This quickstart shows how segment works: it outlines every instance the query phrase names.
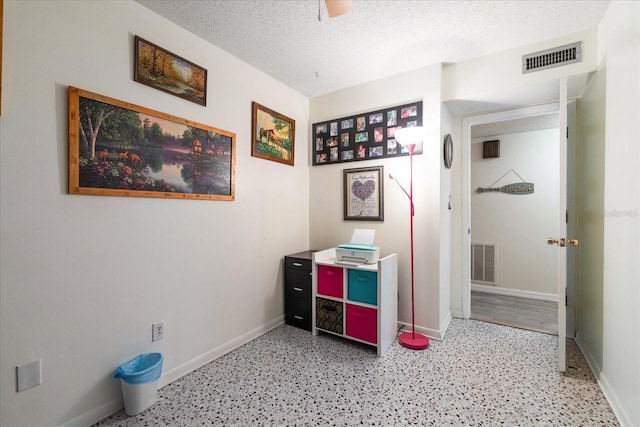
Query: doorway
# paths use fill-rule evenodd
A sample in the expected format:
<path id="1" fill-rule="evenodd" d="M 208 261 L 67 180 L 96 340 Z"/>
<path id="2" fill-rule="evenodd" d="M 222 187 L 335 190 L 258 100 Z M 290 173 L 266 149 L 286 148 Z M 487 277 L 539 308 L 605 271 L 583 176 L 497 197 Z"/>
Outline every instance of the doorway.
<path id="1" fill-rule="evenodd" d="M 471 126 L 471 303 L 470 318 L 557 335 L 558 325 L 557 254 L 548 248 L 541 236 L 553 235 L 559 228 L 558 222 L 560 157 L 558 148 L 559 114 L 557 110 L 543 114 L 527 115 L 478 124 Z M 519 191 L 525 182 L 527 191 Z"/>

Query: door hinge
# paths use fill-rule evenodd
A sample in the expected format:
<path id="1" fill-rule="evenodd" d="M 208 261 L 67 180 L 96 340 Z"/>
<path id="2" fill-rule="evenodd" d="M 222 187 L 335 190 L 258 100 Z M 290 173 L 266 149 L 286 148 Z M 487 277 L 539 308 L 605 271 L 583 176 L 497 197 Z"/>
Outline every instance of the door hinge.
<path id="1" fill-rule="evenodd" d="M 566 210 L 565 213 L 565 223 L 568 224 L 569 222 L 568 210 Z"/>
<path id="2" fill-rule="evenodd" d="M 567 125 L 566 130 L 566 138 L 570 137 L 569 136 L 569 129 Z"/>

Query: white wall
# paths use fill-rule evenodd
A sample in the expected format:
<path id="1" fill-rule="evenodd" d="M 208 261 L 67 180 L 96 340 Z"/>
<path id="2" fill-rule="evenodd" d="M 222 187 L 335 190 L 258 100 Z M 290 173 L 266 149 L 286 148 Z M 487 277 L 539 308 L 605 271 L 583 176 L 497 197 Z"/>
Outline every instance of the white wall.
<path id="1" fill-rule="evenodd" d="M 497 244 L 498 267 L 496 272 L 497 282 L 496 287 L 500 288 L 557 295 L 557 253 L 546 244 L 546 237 L 555 235 L 558 229 L 559 187 L 558 128 L 499 135 L 484 138 L 473 138 L 471 146 L 471 216 L 472 242 Z M 477 187 L 497 187 L 522 181 L 517 174 L 527 182 L 534 182 L 534 194 L 515 195 L 498 192 L 477 192 Z M 482 159 L 483 140 L 500 140 L 500 158 Z"/>
<path id="2" fill-rule="evenodd" d="M 88 2 L 4 1 L 2 112 L 0 120 L 0 265 L 0 364 L 0 426 L 48 426 L 66 423 L 86 426 L 122 407 L 120 384 L 112 377 L 118 365 L 145 351 L 161 351 L 165 357 L 162 385 L 283 321 L 282 256 L 308 248 L 309 239 L 308 99 L 133 2 L 92 1 Z M 67 195 L 67 85 L 73 86 L 237 133 L 236 201 L 226 202 Z M 208 107 L 203 107 L 132 81 L 133 34 L 145 38 L 208 69 Z M 251 104 L 254 100 L 296 120 L 296 167 L 250 157 Z M 16 394 L 15 367 L 35 359 L 42 359 L 42 385 Z M 151 323 L 165 321 L 165 340 L 151 344 Z"/>
<path id="3" fill-rule="evenodd" d="M 440 289 L 438 295 L 439 301 L 440 327 L 442 331 L 446 330 L 452 318 L 451 307 L 451 294 L 452 272 L 451 265 L 452 255 L 452 215 L 457 196 L 455 198 L 452 189 L 452 184 L 453 168 L 460 164 L 452 162 L 451 169 L 447 169 L 444 165 L 444 141 L 446 134 L 453 134 L 453 116 L 446 106 L 442 103 L 441 114 L 440 155 L 440 167 L 441 171 L 440 186 L 440 233 L 441 237 L 440 242 Z"/>
<path id="4" fill-rule="evenodd" d="M 439 270 L 441 239 L 449 239 L 441 233 L 441 167 L 442 162 L 440 85 L 441 77 L 441 66 L 437 65 L 401 74 L 310 99 L 310 119 L 313 123 L 421 100 L 423 101 L 423 123 L 428 135 L 423 145 L 424 154 L 414 156 L 414 197 L 416 329 L 433 337 L 440 337 L 444 333 L 439 304 L 439 294 L 444 291 L 448 294 L 448 283 L 444 290 L 440 289 L 441 274 Z M 408 189 L 409 180 L 409 158 L 401 158 L 353 162 L 311 167 L 310 175 L 310 198 L 311 246 L 317 249 L 325 249 L 348 241 L 354 228 L 370 228 L 376 230 L 375 243 L 381 247 L 381 255 L 397 253 L 399 257 L 399 322 L 411 324 L 411 313 L 409 219 L 409 201 L 397 184 L 387 177 L 390 172 Z M 343 220 L 343 169 L 383 165 L 385 174 L 384 189 L 384 222 L 356 222 Z"/>
<path id="5" fill-rule="evenodd" d="M 604 242 L 603 246 L 602 363 L 600 375 L 600 382 L 623 425 L 632 426 L 640 425 L 640 325 L 640 289 L 640 193 L 638 185 L 640 181 L 639 163 L 640 119 L 640 81 L 640 4 L 636 2 L 613 2 L 599 26 L 600 66 L 604 73 L 606 93 L 605 100 L 605 123 L 603 207 Z M 599 343 L 594 343 L 596 347 L 587 345 L 587 352 L 599 353 Z M 590 334 L 589 330 L 580 330 L 585 334 Z"/>

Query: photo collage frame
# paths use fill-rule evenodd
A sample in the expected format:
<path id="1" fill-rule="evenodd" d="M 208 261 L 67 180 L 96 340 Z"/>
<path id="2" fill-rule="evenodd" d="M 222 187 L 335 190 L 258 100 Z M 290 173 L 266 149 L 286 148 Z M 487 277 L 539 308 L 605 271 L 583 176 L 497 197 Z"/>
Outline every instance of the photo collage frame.
<path id="1" fill-rule="evenodd" d="M 394 138 L 394 134 L 397 129 L 422 125 L 422 101 L 412 103 L 317 123 L 312 124 L 313 166 L 338 163 L 371 160 L 408 155 L 407 151 L 400 146 Z M 418 144 L 413 154 L 422 154 L 422 144 Z"/>

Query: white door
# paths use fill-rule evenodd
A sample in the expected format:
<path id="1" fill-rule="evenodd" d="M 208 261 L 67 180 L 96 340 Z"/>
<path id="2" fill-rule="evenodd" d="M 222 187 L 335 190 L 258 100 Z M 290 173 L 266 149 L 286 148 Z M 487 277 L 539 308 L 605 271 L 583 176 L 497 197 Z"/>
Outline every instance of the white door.
<path id="1" fill-rule="evenodd" d="M 568 122 L 567 78 L 561 78 L 560 83 L 560 97 L 559 102 L 560 106 L 559 147 L 560 163 L 559 186 L 559 228 L 557 236 L 550 236 L 547 241 L 550 244 L 557 245 L 558 264 L 558 369 L 563 373 L 566 369 L 566 348 L 567 326 L 567 314 L 574 316 L 572 310 L 567 313 L 567 283 L 568 272 L 572 272 L 573 265 L 567 264 L 567 252 L 575 250 L 574 246 L 578 245 L 578 241 L 567 235 L 569 230 L 575 231 L 575 224 L 572 223 L 572 227 L 568 227 L 569 217 L 567 206 L 567 200 L 573 200 L 574 179 L 568 180 Z M 573 295 L 573 282 L 571 295 Z M 574 276 L 570 275 L 573 281 Z M 576 217 L 572 215 L 573 220 Z M 570 323 L 572 324 L 573 316 Z"/>

